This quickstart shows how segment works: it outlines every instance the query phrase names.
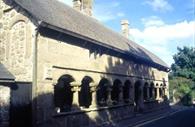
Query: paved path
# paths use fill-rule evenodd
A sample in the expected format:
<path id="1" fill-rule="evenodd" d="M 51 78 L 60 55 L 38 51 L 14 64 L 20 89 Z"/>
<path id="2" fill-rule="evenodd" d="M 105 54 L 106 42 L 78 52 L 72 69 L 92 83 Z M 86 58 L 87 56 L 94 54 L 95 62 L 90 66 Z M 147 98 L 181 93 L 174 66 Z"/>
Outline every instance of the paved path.
<path id="1" fill-rule="evenodd" d="M 155 121 L 151 122 L 150 121 L 136 126 L 134 127 L 195 127 L 195 108 L 190 108 L 192 109 L 186 109 L 182 111 L 172 114 L 169 115 L 169 116 L 159 119 Z"/>

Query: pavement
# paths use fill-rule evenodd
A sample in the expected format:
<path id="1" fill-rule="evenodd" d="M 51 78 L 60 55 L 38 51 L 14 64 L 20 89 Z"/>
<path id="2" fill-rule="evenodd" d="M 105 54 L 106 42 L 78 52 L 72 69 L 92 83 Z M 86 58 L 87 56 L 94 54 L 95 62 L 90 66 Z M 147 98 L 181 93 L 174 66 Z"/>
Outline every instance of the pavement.
<path id="1" fill-rule="evenodd" d="M 115 123 L 111 126 L 118 127 L 151 127 L 149 126 L 153 127 L 160 127 L 162 126 L 158 126 L 156 122 L 157 121 L 161 121 L 161 119 L 165 119 L 166 120 L 162 122 L 165 122 L 167 119 L 169 124 L 170 121 L 170 123 L 173 122 L 168 119 L 174 119 L 171 117 L 175 115 L 173 114 L 176 114 L 180 112 L 187 111 L 188 111 L 187 115 L 189 112 L 189 108 L 181 106 L 172 106 L 169 108 L 167 108 L 159 110 L 154 112 L 150 112 L 139 114 L 135 114 L 135 116 L 118 122 L 119 123 Z M 163 125 L 162 127 L 169 127 L 168 125 L 164 125 L 160 122 L 161 123 L 158 123 Z M 172 127 L 180 127 L 178 126 L 169 126 Z M 153 123 L 154 123 L 156 124 L 153 125 Z M 194 120 L 195 122 L 195 117 Z M 189 126 L 184 126 L 187 127 Z M 185 112 L 184 114 L 186 114 Z M 183 127 L 182 125 L 181 127 Z M 189 127 L 191 127 L 190 125 Z M 193 127 L 195 127 L 194 125 Z M 194 114 L 195 116 L 195 113 Z M 152 123 L 152 126 L 151 125 Z"/>
<path id="2" fill-rule="evenodd" d="M 195 127 L 195 108 L 186 108 L 188 109 L 183 109 L 183 110 L 172 113 L 164 117 L 157 119 L 153 120 L 140 124 L 139 124 L 134 127 Z"/>

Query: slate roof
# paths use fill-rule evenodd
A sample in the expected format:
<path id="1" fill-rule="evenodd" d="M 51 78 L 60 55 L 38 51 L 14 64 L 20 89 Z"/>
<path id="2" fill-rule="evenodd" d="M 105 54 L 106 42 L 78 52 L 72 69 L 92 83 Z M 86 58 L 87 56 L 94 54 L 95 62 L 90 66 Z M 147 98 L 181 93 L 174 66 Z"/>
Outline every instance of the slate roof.
<path id="1" fill-rule="evenodd" d="M 0 82 L 5 82 L 9 81 L 9 82 L 14 80 L 15 78 L 5 67 L 4 65 L 0 63 Z"/>
<path id="2" fill-rule="evenodd" d="M 155 55 L 141 46 L 128 39 L 117 33 L 109 29 L 96 20 L 79 12 L 68 6 L 56 0 L 14 0 L 17 4 L 23 8 L 34 17 L 40 21 L 41 21 L 46 24 L 45 26 L 47 27 L 52 26 L 53 29 L 70 34 L 71 35 L 78 35 L 83 38 L 85 39 L 89 39 L 97 44 L 105 46 L 126 54 L 132 55 L 139 59 L 143 59 L 150 62 L 160 66 L 168 69 L 168 65 Z"/>

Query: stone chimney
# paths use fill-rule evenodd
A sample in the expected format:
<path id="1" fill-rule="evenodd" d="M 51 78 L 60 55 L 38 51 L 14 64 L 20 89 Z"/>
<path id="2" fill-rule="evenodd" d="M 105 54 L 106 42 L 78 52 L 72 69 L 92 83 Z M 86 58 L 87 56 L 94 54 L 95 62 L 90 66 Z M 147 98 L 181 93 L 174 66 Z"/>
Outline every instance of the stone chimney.
<path id="1" fill-rule="evenodd" d="M 92 10 L 93 0 L 73 0 L 73 8 L 76 10 L 81 12 L 85 14 L 85 15 L 92 16 Z"/>
<path id="2" fill-rule="evenodd" d="M 127 38 L 129 38 L 129 21 L 127 20 L 121 20 L 121 25 L 122 35 Z"/>
<path id="3" fill-rule="evenodd" d="M 81 11 L 81 7 L 82 9 L 81 4 L 81 0 L 73 0 L 73 8 L 78 11 Z"/>
<path id="4" fill-rule="evenodd" d="M 93 0 L 82 0 L 82 5 L 83 9 L 82 7 L 84 14 L 85 14 L 89 16 L 92 16 L 92 12 Z"/>

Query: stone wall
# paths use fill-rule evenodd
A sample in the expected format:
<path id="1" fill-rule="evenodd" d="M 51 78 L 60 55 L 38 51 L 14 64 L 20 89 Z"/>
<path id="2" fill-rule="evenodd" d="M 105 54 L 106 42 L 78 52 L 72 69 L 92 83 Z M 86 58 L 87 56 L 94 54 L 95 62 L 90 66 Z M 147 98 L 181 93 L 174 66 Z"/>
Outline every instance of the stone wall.
<path id="1" fill-rule="evenodd" d="M 28 19 L 25 12 L 18 7 L 15 6 L 13 9 L 13 5 L 11 5 L 12 1 L 8 0 L 0 0 L 0 60 L 12 74 L 16 77 L 16 81 L 31 81 L 32 79 L 32 45 L 32 30 L 33 26 L 32 22 Z"/>

